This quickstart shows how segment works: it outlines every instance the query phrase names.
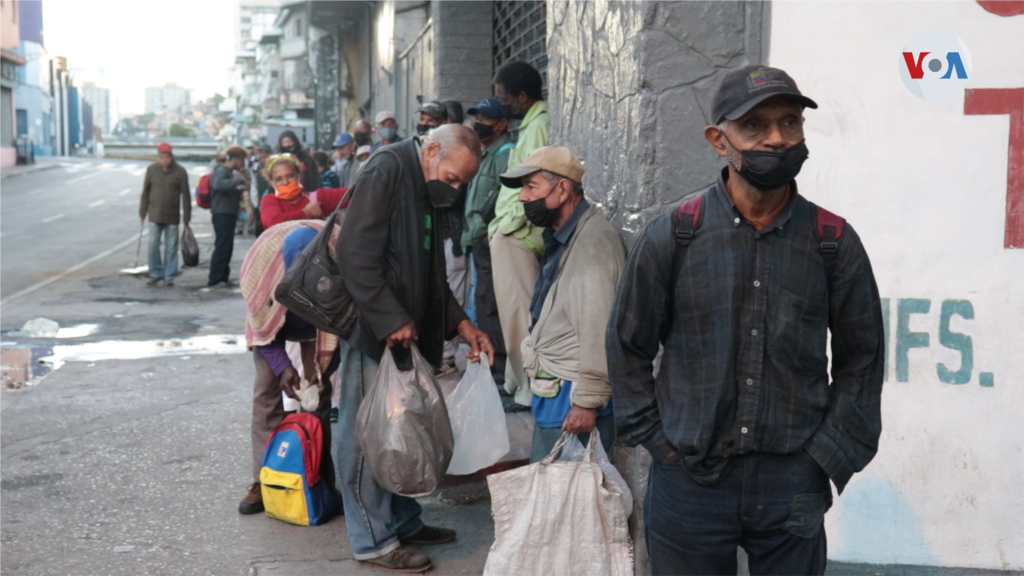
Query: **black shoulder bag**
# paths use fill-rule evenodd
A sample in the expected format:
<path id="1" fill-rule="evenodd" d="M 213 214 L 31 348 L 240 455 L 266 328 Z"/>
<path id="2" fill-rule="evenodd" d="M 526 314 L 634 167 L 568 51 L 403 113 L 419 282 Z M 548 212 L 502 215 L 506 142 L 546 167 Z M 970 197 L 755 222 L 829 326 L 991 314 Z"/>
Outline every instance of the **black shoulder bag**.
<path id="1" fill-rule="evenodd" d="M 340 206 L 345 204 L 344 198 L 338 209 L 326 222 L 313 241 L 297 255 L 291 266 L 275 289 L 274 296 L 279 303 L 320 330 L 347 339 L 351 334 L 358 318 L 355 303 L 342 280 L 335 261 L 330 254 L 330 239 L 336 223 L 339 219 Z M 351 189 L 346 195 L 346 199 L 351 193 Z"/>

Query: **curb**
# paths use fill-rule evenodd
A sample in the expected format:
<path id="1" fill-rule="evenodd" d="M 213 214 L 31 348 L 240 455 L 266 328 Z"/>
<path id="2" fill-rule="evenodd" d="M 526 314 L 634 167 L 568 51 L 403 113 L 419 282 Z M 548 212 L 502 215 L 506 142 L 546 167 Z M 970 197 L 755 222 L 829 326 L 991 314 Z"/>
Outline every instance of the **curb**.
<path id="1" fill-rule="evenodd" d="M 54 169 L 60 166 L 58 163 L 46 163 L 42 164 L 37 164 L 22 167 L 18 166 L 12 167 L 0 172 L 0 179 L 6 179 L 45 170 Z M 11 168 L 16 169 L 12 172 Z"/>

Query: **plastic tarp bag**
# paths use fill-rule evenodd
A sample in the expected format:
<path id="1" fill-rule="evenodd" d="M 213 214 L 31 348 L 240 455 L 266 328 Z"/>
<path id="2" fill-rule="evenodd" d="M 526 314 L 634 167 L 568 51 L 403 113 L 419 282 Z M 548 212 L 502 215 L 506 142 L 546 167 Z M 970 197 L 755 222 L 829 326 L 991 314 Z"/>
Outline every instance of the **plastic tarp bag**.
<path id="1" fill-rule="evenodd" d="M 183 265 L 187 267 L 196 267 L 199 263 L 199 245 L 190 227 L 186 223 L 183 227 L 180 240 L 180 248 L 182 257 Z"/>
<path id="2" fill-rule="evenodd" d="M 366 464 L 375 480 L 384 488 L 396 494 L 412 497 L 426 496 L 434 491 L 443 479 L 452 457 L 454 443 L 452 430 L 444 398 L 434 375 L 434 369 L 422 356 L 414 343 L 412 347 L 413 371 L 399 371 L 389 348 L 385 349 L 373 387 L 364 398 L 357 414 L 356 433 Z"/>
<path id="3" fill-rule="evenodd" d="M 547 457 L 538 463 L 488 476 L 495 527 L 495 540 L 490 550 L 484 570 L 484 575 L 497 576 L 517 575 L 584 574 L 591 576 L 633 576 L 632 547 L 619 488 L 603 471 L 595 459 L 595 446 L 600 441 L 593 433 L 581 461 L 555 461 L 569 435 L 564 433 Z"/>
<path id="4" fill-rule="evenodd" d="M 633 500 L 632 493 L 623 477 L 611 462 L 600 441 L 599 433 L 595 427 L 591 434 L 592 444 L 596 443 L 594 450 L 595 460 L 605 475 L 616 484 L 622 496 L 622 502 L 627 519 L 633 512 Z M 577 435 L 572 435 L 567 440 L 557 461 L 574 461 L 578 462 L 583 460 L 586 450 L 580 441 Z"/>
<path id="5" fill-rule="evenodd" d="M 506 420 L 500 397 L 488 363 L 487 355 L 483 354 L 478 362 L 470 364 L 455 390 L 445 399 L 454 437 L 454 451 L 447 473 L 458 475 L 470 474 L 497 463 L 510 449 Z"/>

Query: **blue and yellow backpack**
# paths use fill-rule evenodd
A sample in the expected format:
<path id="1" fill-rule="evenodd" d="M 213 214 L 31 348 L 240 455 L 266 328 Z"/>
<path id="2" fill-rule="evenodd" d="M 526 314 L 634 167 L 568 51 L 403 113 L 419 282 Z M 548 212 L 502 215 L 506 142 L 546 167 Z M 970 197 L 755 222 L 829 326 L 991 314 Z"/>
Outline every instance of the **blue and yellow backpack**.
<path id="1" fill-rule="evenodd" d="M 295 525 L 312 526 L 324 523 L 336 514 L 340 506 L 340 499 L 328 482 L 321 482 L 319 477 L 323 439 L 320 420 L 311 413 L 289 414 L 274 431 L 268 440 L 263 459 L 260 475 L 261 491 L 266 515 Z"/>

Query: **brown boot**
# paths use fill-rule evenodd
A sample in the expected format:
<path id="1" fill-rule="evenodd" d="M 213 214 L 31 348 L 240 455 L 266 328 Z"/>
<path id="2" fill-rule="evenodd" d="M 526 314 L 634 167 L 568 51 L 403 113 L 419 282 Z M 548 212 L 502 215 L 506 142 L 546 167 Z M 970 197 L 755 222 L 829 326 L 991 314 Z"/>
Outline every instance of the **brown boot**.
<path id="1" fill-rule="evenodd" d="M 431 560 L 428 556 L 419 553 L 405 546 L 401 546 L 381 557 L 368 560 L 360 560 L 361 564 L 378 567 L 397 572 L 408 573 L 420 573 L 429 570 L 432 566 Z"/>
<path id="2" fill-rule="evenodd" d="M 238 509 L 240 514 L 249 515 L 259 513 L 265 510 L 262 499 L 261 484 L 257 482 L 249 486 L 247 494 L 240 502 Z"/>

